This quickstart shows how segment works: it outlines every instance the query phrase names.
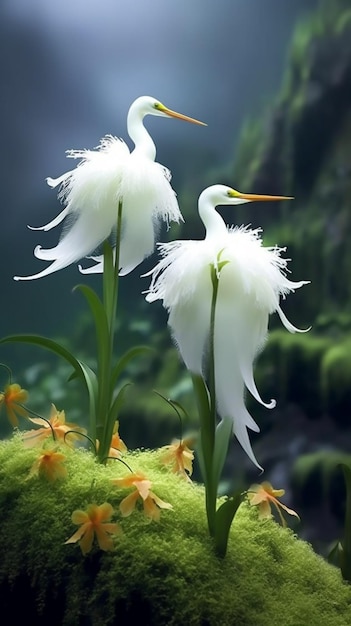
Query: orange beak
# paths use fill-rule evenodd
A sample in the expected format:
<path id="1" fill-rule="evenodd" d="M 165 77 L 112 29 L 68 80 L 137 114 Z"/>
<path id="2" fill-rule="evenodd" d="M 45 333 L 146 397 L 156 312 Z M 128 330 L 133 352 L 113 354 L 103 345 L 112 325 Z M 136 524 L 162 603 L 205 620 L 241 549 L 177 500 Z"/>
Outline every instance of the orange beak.
<path id="1" fill-rule="evenodd" d="M 250 194 L 246 194 L 233 190 L 233 197 L 234 197 L 249 201 L 276 201 L 289 200 L 294 199 L 293 197 L 281 196 L 266 195 Z"/>
<path id="2" fill-rule="evenodd" d="M 185 115 L 181 114 L 169 109 L 163 105 L 162 104 L 162 109 L 160 106 L 159 108 L 162 112 L 171 117 L 175 118 L 192 123 L 200 125 L 207 126 L 207 124 L 195 119 Z"/>

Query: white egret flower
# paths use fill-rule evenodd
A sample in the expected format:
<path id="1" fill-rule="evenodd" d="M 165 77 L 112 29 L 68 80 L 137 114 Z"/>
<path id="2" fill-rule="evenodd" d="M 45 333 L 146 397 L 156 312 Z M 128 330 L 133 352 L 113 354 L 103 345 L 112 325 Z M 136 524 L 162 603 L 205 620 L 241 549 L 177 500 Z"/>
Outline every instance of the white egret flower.
<path id="1" fill-rule="evenodd" d="M 175 193 L 170 184 L 171 175 L 169 170 L 155 161 L 156 151 L 155 144 L 143 124 L 143 118 L 148 115 L 172 117 L 203 125 L 203 123 L 171 110 L 152 97 L 144 96 L 134 101 L 129 110 L 127 120 L 127 131 L 135 146 L 132 153 L 122 139 L 109 135 L 105 136 L 95 150 L 70 150 L 67 154 L 68 158 L 80 159 L 78 166 L 55 179 L 48 178 L 47 182 L 52 188 L 59 187 L 58 197 L 65 206 L 59 215 L 47 224 L 34 230 L 50 231 L 68 217 L 68 223 L 57 246 L 47 250 L 38 245 L 33 252 L 38 259 L 53 262 L 35 275 L 22 277 L 16 276 L 14 280 L 30 280 L 40 278 L 64 268 L 93 253 L 116 229 L 119 203 L 123 202 L 120 259 L 120 275 L 127 274 L 153 252 L 158 223 L 161 219 L 167 222 L 182 220 Z M 101 272 L 103 268 L 102 257 L 93 257 L 99 265 L 92 268 L 91 272 Z"/>
<path id="2" fill-rule="evenodd" d="M 204 190 L 199 197 L 199 214 L 206 228 L 206 238 L 199 241 L 176 241 L 157 245 L 163 258 L 146 276 L 152 275 L 151 284 L 146 296 L 148 303 L 160 299 L 169 314 L 169 324 L 172 334 L 187 368 L 193 373 L 201 375 L 205 381 L 208 370 L 208 351 L 212 295 L 211 266 L 217 268 L 218 284 L 213 336 L 214 354 L 215 390 L 218 414 L 224 420 L 231 418 L 235 435 L 252 462 L 260 467 L 253 453 L 247 431 L 248 427 L 258 433 L 259 428 L 247 410 L 244 400 L 245 387 L 256 400 L 268 408 L 275 407 L 275 400 L 266 403 L 261 399 L 253 377 L 253 361 L 264 345 L 267 333 L 269 315 L 276 311 L 285 327 L 291 332 L 302 332 L 287 320 L 280 306 L 280 298 L 310 281 L 291 282 L 286 276 L 287 259 L 282 258 L 281 253 L 285 248 L 263 246 L 260 229 L 253 230 L 244 226 L 228 228 L 221 217 L 215 210 L 216 205 L 233 205 L 253 201 L 268 201 L 288 199 L 284 197 L 244 194 L 223 185 L 214 185 Z"/>

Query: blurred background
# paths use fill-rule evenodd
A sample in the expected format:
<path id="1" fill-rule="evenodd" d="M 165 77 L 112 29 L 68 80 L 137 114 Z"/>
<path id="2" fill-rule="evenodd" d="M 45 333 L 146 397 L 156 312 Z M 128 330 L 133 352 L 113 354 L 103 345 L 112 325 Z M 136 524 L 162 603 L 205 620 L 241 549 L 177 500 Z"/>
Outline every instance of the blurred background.
<path id="1" fill-rule="evenodd" d="M 283 303 L 284 312 L 296 326 L 313 328 L 307 335 L 290 335 L 273 316 L 268 342 L 256 365 L 256 379 L 263 398 L 277 397 L 277 409 L 268 412 L 248 397 L 249 409 L 261 428 L 261 435 L 252 434 L 253 448 L 266 473 L 260 478 L 234 439 L 232 443 L 222 488 L 228 490 L 264 479 L 286 489 L 286 503 L 298 511 L 302 520 L 296 531 L 324 555 L 342 532 L 345 497 L 339 462 L 351 462 L 351 282 L 350 209 L 351 185 L 351 9 L 349 0 L 241 0 L 191 1 L 131 0 L 127 4 L 114 0 L 3 0 L 0 7 L 1 119 L 0 163 L 2 219 L 0 254 L 2 287 L 1 335 L 22 332 L 41 333 L 63 342 L 93 364 L 94 344 L 90 319 L 80 296 L 71 288 L 82 279 L 74 266 L 36 282 L 15 283 L 11 276 L 37 273 L 43 265 L 32 256 L 34 245 L 55 246 L 60 232 L 36 233 L 25 228 L 46 223 L 60 211 L 56 195 L 45 183 L 46 176 L 57 176 L 69 169 L 64 150 L 95 147 L 108 132 L 127 140 L 126 117 L 130 103 L 140 95 L 152 95 L 173 109 L 207 122 L 208 128 L 191 126 L 172 119 L 146 118 L 146 125 L 157 145 L 157 160 L 170 168 L 186 224 L 162 233 L 161 240 L 204 236 L 196 210 L 198 194 L 209 184 L 225 183 L 247 192 L 294 195 L 296 201 L 266 208 L 245 205 L 223 215 L 229 223 L 245 223 L 264 227 L 264 244 L 286 246 L 293 279 L 312 281 Z M 164 445 L 181 434 L 178 416 L 152 389 L 183 404 L 189 414 L 182 431 L 196 431 L 197 421 L 190 381 L 171 342 L 161 305 L 146 305 L 140 291 L 148 288 L 148 280 L 139 277 L 156 263 L 153 256 L 122 281 L 116 352 L 141 343 L 155 347 L 154 356 L 137 360 L 125 375 L 134 382 L 120 417 L 120 432 L 129 447 Z M 87 405 L 75 381 L 67 383 L 69 368 L 40 350 L 14 345 L 2 347 L 0 360 L 12 368 L 14 379 L 30 391 L 31 407 L 48 416 L 51 402 L 66 412 L 67 420 L 86 423 Z M 2 415 L 1 434 L 8 435 L 11 429 Z M 99 290 L 99 278 L 89 277 L 89 285 Z M 6 385 L 7 374 L 4 369 L 0 386 Z"/>

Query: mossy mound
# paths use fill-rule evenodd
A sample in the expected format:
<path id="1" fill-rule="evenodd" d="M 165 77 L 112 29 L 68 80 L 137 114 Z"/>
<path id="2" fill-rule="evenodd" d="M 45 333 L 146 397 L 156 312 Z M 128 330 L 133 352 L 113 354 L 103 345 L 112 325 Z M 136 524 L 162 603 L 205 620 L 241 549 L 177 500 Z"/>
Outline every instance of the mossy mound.
<path id="1" fill-rule="evenodd" d="M 160 465 L 160 452 L 138 451 L 123 457 L 134 471 L 143 471 L 152 482 L 152 489 L 159 497 L 173 505 L 173 510 L 162 510 L 160 522 L 150 522 L 139 509 L 123 520 L 118 513 L 118 505 L 128 491 L 116 488 L 109 479 L 126 475 L 129 471 L 122 463 L 110 461 L 107 467 L 98 465 L 90 453 L 63 448 L 69 478 L 51 483 L 34 475 L 28 479 L 29 472 L 39 452 L 35 449 L 24 449 L 19 435 L 0 444 L 0 502 L 2 511 L 0 581 L 3 613 L 11 616 L 9 625 L 23 624 L 23 614 L 28 623 L 37 625 L 92 626 L 139 623 L 144 625 L 271 626 L 282 624 L 286 626 L 344 626 L 351 623 L 351 588 L 341 581 L 340 572 L 314 553 L 309 545 L 297 539 L 291 530 L 282 528 L 272 520 L 259 521 L 256 510 L 243 503 L 236 516 L 231 532 L 227 556 L 222 560 L 214 556 L 206 525 L 203 487 L 187 482 Z M 78 544 L 63 544 L 77 530 L 71 520 L 72 511 L 78 508 L 85 509 L 89 503 L 101 504 L 106 501 L 110 502 L 123 529 L 123 535 L 116 535 L 114 552 L 102 552 L 95 543 L 92 551 L 84 557 Z"/>

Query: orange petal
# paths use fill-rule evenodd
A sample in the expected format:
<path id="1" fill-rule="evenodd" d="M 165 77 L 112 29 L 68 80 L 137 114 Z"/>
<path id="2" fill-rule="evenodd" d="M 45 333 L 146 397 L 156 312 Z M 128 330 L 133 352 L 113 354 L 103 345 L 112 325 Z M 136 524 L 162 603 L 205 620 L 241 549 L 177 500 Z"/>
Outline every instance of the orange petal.
<path id="1" fill-rule="evenodd" d="M 106 502 L 101 505 L 98 508 L 99 513 L 99 517 L 101 521 L 108 520 L 113 516 L 114 510 L 111 504 Z"/>
<path id="2" fill-rule="evenodd" d="M 144 502 L 144 512 L 146 516 L 155 521 L 159 521 L 160 517 L 160 510 L 156 505 L 152 498 L 148 497 Z"/>
<path id="3" fill-rule="evenodd" d="M 161 500 L 157 495 L 152 492 L 150 492 L 150 497 L 154 500 L 158 507 L 159 507 L 162 509 L 172 509 L 173 507 L 171 504 Z"/>
<path id="4" fill-rule="evenodd" d="M 86 531 L 79 544 L 83 554 L 87 554 L 91 550 L 93 542 L 94 537 L 94 533 L 93 529 L 91 525 L 89 525 Z"/>
<path id="5" fill-rule="evenodd" d="M 72 514 L 71 518 L 73 523 L 76 524 L 81 524 L 90 523 L 90 518 L 86 511 L 80 510 L 75 510 Z"/>
<path id="6" fill-rule="evenodd" d="M 86 523 L 81 526 L 68 540 L 63 543 L 66 544 L 74 543 L 80 540 L 86 531 L 89 525 L 89 523 Z"/>
<path id="7" fill-rule="evenodd" d="M 143 500 L 145 500 L 148 496 L 150 491 L 151 483 L 149 480 L 145 479 L 146 480 L 139 480 L 134 482 L 135 486 Z"/>
<path id="8" fill-rule="evenodd" d="M 122 500 L 119 507 L 121 512 L 122 516 L 125 517 L 129 516 L 133 511 L 135 507 L 137 499 L 138 499 L 139 495 L 138 491 L 134 491 Z"/>

